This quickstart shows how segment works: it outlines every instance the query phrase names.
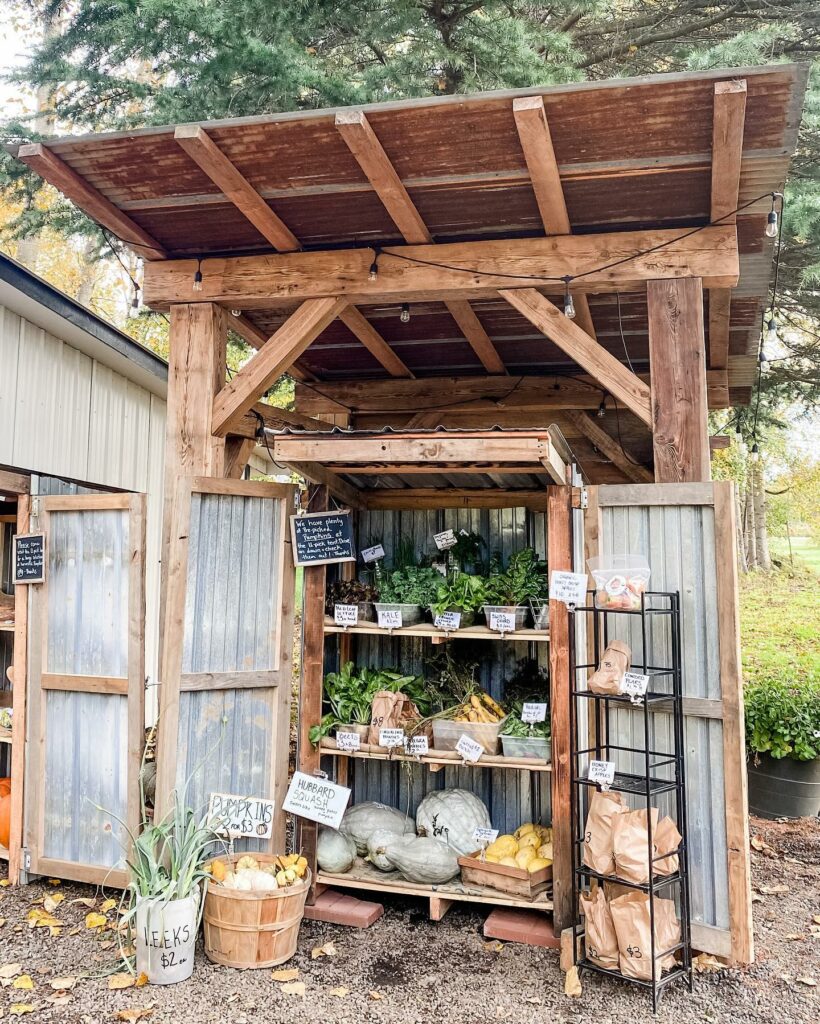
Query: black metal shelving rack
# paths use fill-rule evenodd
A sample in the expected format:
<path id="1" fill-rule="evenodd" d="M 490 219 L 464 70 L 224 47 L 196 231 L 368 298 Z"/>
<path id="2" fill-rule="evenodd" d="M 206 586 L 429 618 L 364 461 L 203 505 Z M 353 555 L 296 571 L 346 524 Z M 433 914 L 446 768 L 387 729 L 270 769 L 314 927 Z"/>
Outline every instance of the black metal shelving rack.
<path id="1" fill-rule="evenodd" d="M 595 609 L 593 591 L 589 594 L 586 606 L 575 608 L 570 616 L 571 642 L 570 647 L 571 809 L 573 825 L 573 948 L 576 967 L 650 989 L 654 1013 L 657 1009 L 659 996 L 664 987 L 680 978 L 687 981 L 691 992 L 693 981 L 692 967 L 684 751 L 684 728 L 680 634 L 680 604 L 678 592 L 647 591 L 642 597 L 640 611 Z M 664 794 L 674 794 L 676 826 L 683 838 L 678 851 L 679 868 L 673 875 L 653 876 L 652 883 L 638 884 L 593 871 L 582 862 L 586 796 L 597 787 L 581 771 L 584 759 L 615 761 L 616 771 L 610 789 L 636 797 L 639 806 L 651 807 L 654 799 Z M 680 958 L 675 967 L 665 972 L 651 971 L 651 980 L 633 978 L 590 962 L 582 953 L 583 920 L 579 910 L 579 894 L 595 879 L 649 894 L 651 952 L 652 962 L 673 952 Z M 613 618 L 625 616 L 640 622 L 640 652 L 632 651 L 632 671 L 650 677 L 645 697 L 637 704 L 628 696 L 594 694 L 582 686 L 581 672 L 596 670 L 610 638 Z M 655 950 L 655 899 L 662 894 L 675 897 L 681 929 L 681 941 L 669 950 Z M 643 748 L 620 745 L 612 740 L 611 714 L 626 707 L 643 718 Z M 660 620 L 666 624 L 671 665 L 652 664 L 650 623 Z M 655 712 L 672 715 L 672 750 L 653 750 L 652 716 Z M 588 645 L 592 662 L 577 661 L 575 640 L 579 615 L 586 617 Z M 643 773 L 618 771 L 619 754 L 632 759 L 643 756 Z M 652 827 L 648 819 L 648 861 L 661 860 L 654 857 Z M 579 737 L 579 718 L 587 723 L 588 737 Z M 579 716 L 580 702 L 587 702 L 587 716 Z M 589 722 L 598 723 L 590 731 Z"/>

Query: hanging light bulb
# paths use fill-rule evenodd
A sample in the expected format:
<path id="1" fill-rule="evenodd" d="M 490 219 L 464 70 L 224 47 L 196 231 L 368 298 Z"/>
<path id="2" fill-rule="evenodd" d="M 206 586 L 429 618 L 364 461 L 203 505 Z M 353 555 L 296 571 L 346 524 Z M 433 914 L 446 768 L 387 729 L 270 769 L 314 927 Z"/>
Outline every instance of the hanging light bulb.
<path id="1" fill-rule="evenodd" d="M 778 214 L 775 208 L 776 194 L 772 193 L 772 206 L 767 218 L 766 226 L 764 232 L 766 237 L 773 238 L 777 237 L 779 228 L 778 221 Z"/>
<path id="2" fill-rule="evenodd" d="M 597 418 L 604 418 L 606 414 L 606 405 L 605 398 L 602 398 L 597 410 Z"/>
<path id="3" fill-rule="evenodd" d="M 564 278 L 565 285 L 564 308 L 564 315 L 569 319 L 575 319 L 576 315 L 576 311 L 573 298 L 569 290 L 569 284 L 572 278 L 568 276 Z"/>
<path id="4" fill-rule="evenodd" d="M 368 279 L 371 283 L 377 281 L 378 271 L 378 258 L 380 254 L 380 250 L 375 247 L 374 253 L 374 257 L 369 269 Z"/>
<path id="5" fill-rule="evenodd" d="M 197 269 L 194 274 L 193 283 L 193 290 L 197 292 L 201 292 L 202 288 L 203 274 L 202 276 L 201 266 L 202 260 L 198 258 Z"/>
<path id="6" fill-rule="evenodd" d="M 400 318 L 401 323 L 408 323 L 410 320 L 410 309 L 408 303 L 404 303 L 401 305 Z"/>
<path id="7" fill-rule="evenodd" d="M 243 312 L 239 309 L 231 309 L 231 315 L 237 318 L 241 316 Z"/>
<path id="8" fill-rule="evenodd" d="M 757 461 L 759 457 L 759 447 L 756 441 L 752 444 L 751 452 L 751 456 L 753 461 Z"/>
<path id="9" fill-rule="evenodd" d="M 777 325 L 773 315 L 771 315 L 767 323 L 767 327 L 765 339 L 766 343 L 770 345 L 776 345 L 778 342 Z"/>
<path id="10" fill-rule="evenodd" d="M 759 365 L 764 368 L 768 361 L 766 356 L 765 349 L 761 346 L 759 354 Z"/>
<path id="11" fill-rule="evenodd" d="M 140 306 L 139 293 L 138 289 L 135 286 L 134 292 L 131 303 L 131 308 L 134 310 L 138 310 Z"/>

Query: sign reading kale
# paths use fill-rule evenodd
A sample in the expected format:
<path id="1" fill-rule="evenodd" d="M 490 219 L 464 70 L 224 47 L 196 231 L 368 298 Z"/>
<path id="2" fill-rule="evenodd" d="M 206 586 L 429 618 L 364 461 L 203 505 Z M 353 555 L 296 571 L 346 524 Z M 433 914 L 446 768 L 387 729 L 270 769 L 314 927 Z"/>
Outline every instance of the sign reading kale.
<path id="1" fill-rule="evenodd" d="M 291 523 L 295 565 L 316 565 L 352 561 L 356 561 L 351 511 L 342 511 L 311 513 L 298 516 L 291 516 Z"/>
<path id="2" fill-rule="evenodd" d="M 26 584 L 43 582 L 45 578 L 45 534 L 18 535 L 14 537 L 14 570 L 13 583 L 18 584 Z"/>

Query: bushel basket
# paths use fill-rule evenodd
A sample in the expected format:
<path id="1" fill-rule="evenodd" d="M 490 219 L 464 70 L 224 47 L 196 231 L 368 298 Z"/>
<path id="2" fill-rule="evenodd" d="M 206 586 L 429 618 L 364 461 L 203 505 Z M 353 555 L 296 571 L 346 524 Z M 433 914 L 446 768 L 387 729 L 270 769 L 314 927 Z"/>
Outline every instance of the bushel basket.
<path id="1" fill-rule="evenodd" d="M 288 887 L 262 892 L 227 889 L 215 883 L 210 884 L 206 895 L 203 919 L 205 952 L 209 959 L 219 964 L 239 969 L 272 967 L 289 960 L 296 952 L 299 931 L 311 878 L 309 870 L 304 878 Z M 275 861 L 274 855 L 253 852 L 252 856 L 261 864 Z M 219 858 L 230 868 L 230 858 Z"/>

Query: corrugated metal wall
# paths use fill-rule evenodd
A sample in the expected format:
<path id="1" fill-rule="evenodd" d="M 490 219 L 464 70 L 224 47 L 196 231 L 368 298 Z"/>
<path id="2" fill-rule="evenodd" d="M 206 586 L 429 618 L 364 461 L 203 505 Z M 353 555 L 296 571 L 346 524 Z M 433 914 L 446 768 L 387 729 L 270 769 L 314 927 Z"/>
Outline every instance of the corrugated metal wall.
<path id="1" fill-rule="evenodd" d="M 651 590 L 680 590 L 681 600 L 684 696 L 721 700 L 714 537 L 714 509 L 708 505 L 602 506 L 601 554 L 634 552 L 646 556 L 651 567 Z M 686 717 L 686 771 L 692 907 L 693 920 L 721 928 L 729 927 L 727 851 L 726 847 L 722 721 L 689 713 Z M 621 710 L 616 717 L 619 742 L 643 747 L 643 714 Z M 648 642 L 654 664 L 667 664 L 669 656 L 668 634 L 663 617 L 658 617 L 651 626 Z M 633 621 L 627 624 L 622 619 L 611 635 L 628 641 L 633 651 L 633 660 L 643 660 L 641 634 Z M 671 749 L 671 716 L 656 714 L 652 734 L 656 749 Z M 635 759 L 633 770 L 643 771 L 642 759 Z"/>
<path id="2" fill-rule="evenodd" d="M 459 787 L 474 791 L 489 807 L 494 826 L 509 831 L 528 820 L 550 821 L 549 774 L 460 767 L 446 768 L 434 774 L 425 767 L 350 759 L 353 802 L 378 800 L 414 813 L 423 796 L 430 790 Z M 417 553 L 434 552 L 433 534 L 444 529 L 475 531 L 486 539 L 488 553 L 501 552 L 505 562 L 512 553 L 530 545 L 544 558 L 546 554 L 546 515 L 521 509 L 482 510 L 395 511 L 362 512 L 358 515 L 357 542 L 359 548 L 378 542 L 383 543 L 388 564 L 402 537 L 412 537 Z M 519 660 L 533 657 L 548 671 L 548 646 L 540 643 L 452 640 L 453 650 L 480 661 L 480 682 L 496 699 L 503 695 L 503 681 L 512 675 Z M 352 638 L 352 656 L 358 665 L 391 667 L 421 673 L 426 659 L 436 652 L 428 641 L 385 637 L 356 636 Z M 337 667 L 336 637 L 328 638 L 326 652 L 328 670 Z"/>

